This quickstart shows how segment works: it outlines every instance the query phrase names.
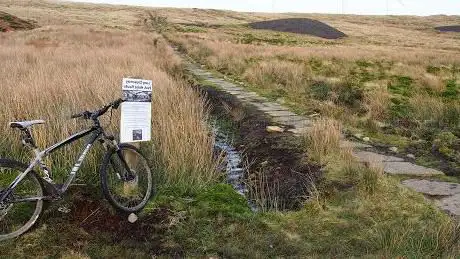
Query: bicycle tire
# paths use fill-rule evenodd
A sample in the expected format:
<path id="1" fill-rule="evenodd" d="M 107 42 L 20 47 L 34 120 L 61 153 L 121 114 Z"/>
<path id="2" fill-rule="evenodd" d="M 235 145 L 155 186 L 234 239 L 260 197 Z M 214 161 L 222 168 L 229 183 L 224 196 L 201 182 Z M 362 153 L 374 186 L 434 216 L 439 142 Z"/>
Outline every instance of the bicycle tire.
<path id="1" fill-rule="evenodd" d="M 131 212 L 129 213 L 137 212 L 143 209 L 154 192 L 153 187 L 153 180 L 150 168 L 145 157 L 138 148 L 129 144 L 123 144 L 125 143 L 117 145 L 122 153 L 127 151 L 131 152 L 137 156 L 137 159 L 141 159 L 144 164 L 145 173 L 147 178 L 147 186 L 145 186 L 145 193 L 142 198 L 140 202 L 134 206 L 128 206 L 121 204 L 115 195 L 114 191 L 111 187 L 109 183 L 109 177 L 113 176 L 114 172 L 109 172 L 110 165 L 115 169 L 116 165 L 113 165 L 113 156 L 118 157 L 116 150 L 112 149 L 106 152 L 103 159 L 100 170 L 101 181 L 101 185 L 104 196 L 108 200 L 111 205 L 120 211 L 125 212 Z M 123 180 L 119 180 L 118 183 L 123 183 L 123 185 L 127 182 Z M 132 170 L 130 165 L 130 172 L 134 171 Z M 138 174 L 135 176 L 139 178 Z"/>
<path id="2" fill-rule="evenodd" d="M 37 200 L 33 214 L 30 218 L 23 226 L 16 230 L 10 233 L 6 234 L 0 234 L 0 241 L 15 238 L 29 230 L 36 222 L 42 212 L 43 208 L 44 200 Z M 16 170 L 19 172 L 23 172 L 27 169 L 27 165 L 17 161 L 3 158 L 0 158 L 0 169 L 11 169 Z M 32 171 L 16 186 L 15 190 L 17 190 L 21 184 L 25 179 L 29 179 L 33 181 L 38 187 L 38 191 L 37 196 L 43 196 L 44 192 L 45 192 L 43 186 L 42 182 L 34 171 Z M 4 170 L 0 170 L 0 179 L 2 178 L 2 174 L 5 174 Z M 3 227 L 1 220 L 0 222 L 1 227 Z"/>

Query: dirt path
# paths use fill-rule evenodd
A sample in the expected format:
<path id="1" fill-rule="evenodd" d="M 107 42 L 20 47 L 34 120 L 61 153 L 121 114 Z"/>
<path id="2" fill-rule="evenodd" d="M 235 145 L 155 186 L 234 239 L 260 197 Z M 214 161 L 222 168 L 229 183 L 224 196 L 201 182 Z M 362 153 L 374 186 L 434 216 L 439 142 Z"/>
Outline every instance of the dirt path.
<path id="1" fill-rule="evenodd" d="M 272 102 L 254 92 L 245 89 L 235 84 L 217 76 L 210 72 L 204 69 L 199 65 L 184 59 L 187 70 L 192 74 L 208 84 L 212 84 L 222 91 L 232 95 L 245 104 L 254 106 L 257 110 L 267 116 L 275 123 L 283 125 L 291 134 L 299 136 L 308 132 L 309 129 L 312 124 L 312 119 L 308 117 L 298 115 L 291 111 L 286 107 L 278 103 Z M 402 158 L 382 154 L 375 152 L 373 146 L 344 139 L 341 142 L 341 146 L 345 148 L 353 148 L 353 152 L 359 161 L 370 163 L 377 163 L 383 166 L 385 173 L 393 175 L 401 175 L 417 177 L 423 177 L 439 175 L 444 175 L 444 173 L 438 170 L 417 165 L 413 163 L 406 161 Z M 455 216 L 460 216 L 460 185 L 455 184 L 448 182 L 414 179 L 410 179 L 402 182 L 402 184 L 419 192 L 434 200 L 436 205 L 448 213 Z"/>

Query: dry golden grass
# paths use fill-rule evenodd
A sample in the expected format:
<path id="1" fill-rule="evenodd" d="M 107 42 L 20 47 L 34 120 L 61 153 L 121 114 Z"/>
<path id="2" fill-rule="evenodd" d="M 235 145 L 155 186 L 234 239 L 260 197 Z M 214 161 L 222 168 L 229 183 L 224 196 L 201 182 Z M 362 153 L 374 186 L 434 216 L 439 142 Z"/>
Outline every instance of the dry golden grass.
<path id="1" fill-rule="evenodd" d="M 452 99 L 445 98 L 447 81 L 458 78 L 458 67 L 460 63 L 460 39 L 452 33 L 441 33 L 434 31 L 434 27 L 443 24 L 454 24 L 460 22 L 459 16 L 443 17 L 437 16 L 420 18 L 407 16 L 393 17 L 292 14 L 269 15 L 260 13 L 250 21 L 273 18 L 302 17 L 311 18 L 326 22 L 346 33 L 349 37 L 338 40 L 327 40 L 305 35 L 251 29 L 241 25 L 249 20 L 240 15 L 241 21 L 233 21 L 230 17 L 221 27 L 203 26 L 204 30 L 193 32 L 171 31 L 167 34 L 169 39 L 182 46 L 192 58 L 214 70 L 238 78 L 260 93 L 274 99 L 282 98 L 302 112 L 308 114 L 316 113 L 339 120 L 348 127 L 378 134 L 382 129 L 374 121 L 379 121 L 392 124 L 400 119 L 405 120 L 417 119 L 421 127 L 414 130 L 423 131 L 425 126 L 432 127 L 429 131 L 440 130 L 443 125 L 455 126 L 456 111 L 453 90 L 449 90 Z M 430 93 L 430 98 L 423 100 L 413 94 Z M 428 116 L 429 107 L 434 107 L 436 113 Z M 434 118 L 439 121 L 425 123 Z M 368 119 L 368 123 L 362 123 L 363 119 Z M 225 13 L 234 17 L 235 13 Z M 200 25 L 199 21 L 195 20 L 196 25 Z"/>
<path id="2" fill-rule="evenodd" d="M 446 87 L 445 83 L 441 80 L 438 76 L 426 73 L 421 77 L 421 84 L 427 88 L 432 90 L 433 92 L 440 93 L 444 91 Z"/>
<path id="3" fill-rule="evenodd" d="M 289 91 L 296 90 L 304 86 L 305 80 L 308 76 L 305 70 L 302 66 L 292 62 L 284 61 L 263 61 L 258 63 L 250 68 L 243 74 L 243 78 L 249 82 L 264 87 L 266 87 L 274 83 L 280 84 L 285 90 Z"/>
<path id="4" fill-rule="evenodd" d="M 417 94 L 409 98 L 409 103 L 415 113 L 415 118 L 422 122 L 426 120 L 439 121 L 443 117 L 445 110 L 445 104 L 441 102 L 436 98 L 429 96 L 425 94 Z"/>
<path id="5" fill-rule="evenodd" d="M 332 119 L 322 118 L 314 122 L 313 126 L 310 129 L 305 136 L 307 144 L 308 150 L 308 154 L 311 159 L 320 163 L 325 163 L 330 155 L 339 154 L 340 152 L 341 127 L 340 123 Z"/>
<path id="6" fill-rule="evenodd" d="M 95 25 L 107 28 L 127 29 L 131 29 L 139 24 L 139 15 L 145 10 L 137 7 L 92 4 L 74 3 L 62 1 L 28 0 L 0 0 L 1 10 L 19 17 L 36 21 L 40 26 L 57 25 Z"/>
<path id="7" fill-rule="evenodd" d="M 92 110 L 121 96 L 121 78 L 126 77 L 138 77 L 152 80 L 154 88 L 152 118 L 153 127 L 152 144 L 158 155 L 147 154 L 157 161 L 156 165 L 165 170 L 165 182 L 194 186 L 208 183 L 216 179 L 212 157 L 213 138 L 207 125 L 207 112 L 204 102 L 194 91 L 172 77 L 167 73 L 178 71 L 179 59 L 174 55 L 172 49 L 161 39 L 155 48 L 153 38 L 159 35 L 138 31 L 125 31 L 103 28 L 98 26 L 50 25 L 37 30 L 0 34 L 0 79 L 2 85 L 0 125 L 3 147 L 11 145 L 11 149 L 2 151 L 3 155 L 18 156 L 19 140 L 17 133 L 8 127 L 7 123 L 13 120 L 46 119 L 46 126 L 35 126 L 34 131 L 38 144 L 41 148 L 55 142 L 84 127 L 87 123 L 81 121 L 68 119 L 70 114 L 87 109 Z M 58 160 L 65 166 L 74 161 L 76 148 L 66 149 Z M 111 127 L 106 128 L 117 133 L 118 116 L 116 112 Z M 109 116 L 104 116 L 103 125 L 107 125 Z M 95 170 L 97 162 L 90 168 Z M 94 156 L 90 159 L 95 162 L 97 158 Z M 94 171 L 87 174 L 96 175 Z"/>
<path id="8" fill-rule="evenodd" d="M 364 97 L 364 101 L 369 114 L 370 118 L 381 121 L 383 121 L 386 119 L 388 112 L 388 108 L 390 104 L 390 94 L 387 89 L 385 84 L 374 84 L 369 90 L 365 92 Z"/>

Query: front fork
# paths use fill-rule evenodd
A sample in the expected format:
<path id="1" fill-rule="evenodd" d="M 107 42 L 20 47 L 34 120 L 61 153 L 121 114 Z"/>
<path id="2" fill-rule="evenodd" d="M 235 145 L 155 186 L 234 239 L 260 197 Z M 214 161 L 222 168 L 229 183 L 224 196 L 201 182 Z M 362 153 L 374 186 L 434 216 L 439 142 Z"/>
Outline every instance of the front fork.
<path id="1" fill-rule="evenodd" d="M 110 136 L 104 135 L 104 139 L 101 140 L 105 149 L 109 152 L 111 148 L 113 148 L 117 154 L 118 158 L 119 158 L 124 169 L 125 169 L 121 175 L 117 172 L 119 178 L 124 181 L 132 181 L 135 177 L 132 173 L 126 160 L 122 153 L 121 149 L 119 147 L 118 143 L 113 136 Z M 112 157 L 110 157 L 110 162 L 114 168 L 115 171 L 117 169 L 116 164 Z"/>

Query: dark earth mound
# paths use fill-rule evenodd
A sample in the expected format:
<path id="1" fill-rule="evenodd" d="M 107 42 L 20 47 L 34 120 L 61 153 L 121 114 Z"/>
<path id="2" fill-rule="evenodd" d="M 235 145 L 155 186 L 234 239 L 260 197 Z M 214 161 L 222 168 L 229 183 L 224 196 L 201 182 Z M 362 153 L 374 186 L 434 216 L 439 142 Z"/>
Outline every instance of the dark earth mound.
<path id="1" fill-rule="evenodd" d="M 37 26 L 34 21 L 29 21 L 21 19 L 13 15 L 0 11 L 0 32 L 6 32 L 18 30 L 28 30 L 36 28 Z"/>
<path id="2" fill-rule="evenodd" d="M 278 31 L 283 32 L 289 32 L 303 34 L 307 34 L 327 39 L 337 39 L 341 38 L 346 37 L 346 34 L 324 23 L 319 21 L 306 18 L 291 18 L 287 19 L 284 19 L 265 21 L 250 23 L 249 26 L 254 29 L 262 29 Z"/>
<path id="3" fill-rule="evenodd" d="M 450 26 L 443 26 L 435 27 L 436 30 L 443 32 L 460 32 L 460 25 L 452 25 Z"/>

